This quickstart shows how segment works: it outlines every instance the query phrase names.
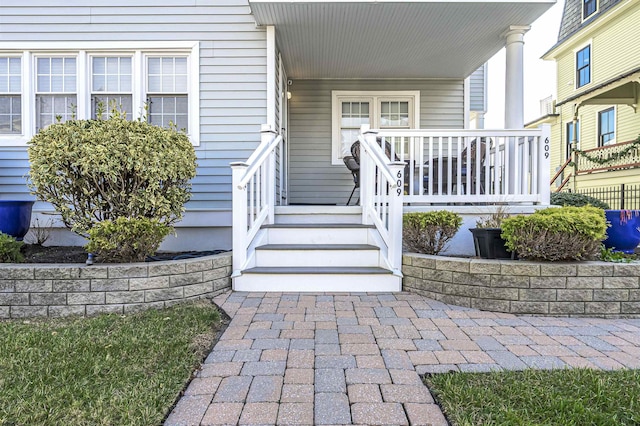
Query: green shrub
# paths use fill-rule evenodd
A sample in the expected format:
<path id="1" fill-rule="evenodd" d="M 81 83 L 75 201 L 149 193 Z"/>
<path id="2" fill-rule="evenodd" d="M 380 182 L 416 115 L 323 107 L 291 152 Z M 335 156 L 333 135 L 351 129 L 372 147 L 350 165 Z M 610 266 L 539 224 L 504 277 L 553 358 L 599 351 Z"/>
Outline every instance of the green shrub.
<path id="1" fill-rule="evenodd" d="M 502 236 L 509 250 L 516 251 L 520 259 L 557 261 L 568 260 L 586 260 L 599 257 L 600 253 L 600 246 L 605 237 L 606 223 L 603 210 L 592 206 L 574 207 L 565 207 L 540 210 L 529 216 L 518 215 L 504 220 L 502 226 Z"/>
<path id="2" fill-rule="evenodd" d="M 87 252 L 97 254 L 99 261 L 114 262 L 127 262 L 144 261 L 146 256 L 154 254 L 162 241 L 170 232 L 172 228 L 153 219 L 143 218 L 127 218 L 121 217 L 112 221 L 108 220 L 98 223 L 88 231 L 89 235 L 89 242 L 86 247 Z"/>
<path id="3" fill-rule="evenodd" d="M 0 263 L 17 263 L 22 262 L 24 258 L 20 251 L 23 244 L 23 242 L 17 240 L 11 236 L 0 232 Z"/>
<path id="4" fill-rule="evenodd" d="M 443 250 L 450 239 L 456 234 L 462 223 L 462 218 L 457 214 L 447 211 L 433 211 L 431 212 L 408 213 L 403 215 L 403 241 L 405 250 L 412 252 L 427 254 L 438 254 Z"/>
<path id="5" fill-rule="evenodd" d="M 580 207 L 589 205 L 603 209 L 610 209 L 608 204 L 590 196 L 576 193 L 564 192 L 560 192 L 558 193 L 552 193 L 550 198 L 550 202 L 552 205 Z"/>
<path id="6" fill-rule="evenodd" d="M 181 218 L 185 203 L 190 197 L 190 179 L 194 177 L 196 168 L 194 148 L 184 133 L 155 126 L 143 121 L 128 121 L 116 113 L 108 120 L 73 120 L 62 123 L 53 124 L 42 130 L 29 142 L 28 152 L 31 165 L 30 176 L 30 190 L 40 199 L 51 203 L 60 215 L 64 224 L 78 234 L 85 236 L 96 223 L 121 217 L 145 217 L 155 219 L 169 226 Z"/>

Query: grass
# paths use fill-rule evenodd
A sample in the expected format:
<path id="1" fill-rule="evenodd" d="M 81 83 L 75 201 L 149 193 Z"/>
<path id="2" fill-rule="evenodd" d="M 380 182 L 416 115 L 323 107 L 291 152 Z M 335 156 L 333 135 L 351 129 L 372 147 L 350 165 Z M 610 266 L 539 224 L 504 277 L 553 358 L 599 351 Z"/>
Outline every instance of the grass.
<path id="1" fill-rule="evenodd" d="M 126 316 L 106 315 L 97 317 L 39 321 L 0 321 L 0 425 L 155 425 L 160 424 L 177 399 L 189 378 L 211 346 L 220 325 L 220 316 L 215 306 L 207 302 L 199 302 L 158 311 L 154 310 Z"/>
<path id="2" fill-rule="evenodd" d="M 640 424 L 640 370 L 598 371 L 582 369 L 547 371 L 531 370 L 515 372 L 477 373 L 458 373 L 436 374 L 424 377 L 425 382 L 442 408 L 452 425 L 582 425 L 615 426 Z"/>

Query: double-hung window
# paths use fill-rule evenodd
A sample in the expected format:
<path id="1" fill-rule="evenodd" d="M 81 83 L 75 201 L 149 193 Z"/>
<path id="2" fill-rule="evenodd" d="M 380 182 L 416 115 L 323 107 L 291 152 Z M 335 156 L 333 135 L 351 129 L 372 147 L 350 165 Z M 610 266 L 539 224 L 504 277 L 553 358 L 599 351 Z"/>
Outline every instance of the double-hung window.
<path id="1" fill-rule="evenodd" d="M 604 146 L 615 143 L 615 109 L 616 108 L 612 107 L 605 110 L 598 112 L 598 136 L 599 146 Z"/>
<path id="2" fill-rule="evenodd" d="M 579 50 L 576 54 L 576 88 L 579 88 L 591 82 L 591 46 L 589 45 Z"/>
<path id="3" fill-rule="evenodd" d="M 147 100 L 149 107 L 149 122 L 157 125 L 166 127 L 174 125 L 178 129 L 188 129 L 188 70 L 186 57 L 161 56 L 161 57 L 147 57 Z"/>
<path id="4" fill-rule="evenodd" d="M 362 125 L 368 125 L 373 129 L 406 129 L 415 128 L 419 118 L 419 91 L 395 92 L 366 92 L 332 91 L 332 124 L 333 128 L 332 147 L 332 165 L 343 164 L 342 158 L 351 155 L 350 149 L 352 144 L 357 140 Z M 400 152 L 401 146 L 394 146 L 394 152 Z M 398 139 L 394 141 L 397 145 L 405 140 Z M 408 153 L 406 146 L 404 151 Z"/>
<path id="5" fill-rule="evenodd" d="M 35 97 L 36 113 L 36 130 L 41 129 L 55 122 L 63 122 L 77 115 L 77 73 L 76 64 L 78 59 L 74 56 L 37 56 L 36 61 L 36 93 Z"/>
<path id="6" fill-rule="evenodd" d="M 116 110 L 125 113 L 127 118 L 130 119 L 134 116 L 133 106 L 132 83 L 132 56 L 91 56 L 91 118 L 106 118 L 111 110 Z"/>
<path id="7" fill-rule="evenodd" d="M 31 43 L 29 51 L 5 47 L 0 53 L 0 146 L 23 146 L 40 130 L 54 123 L 75 119 L 105 119 L 114 111 L 126 114 L 127 119 L 144 119 L 153 124 L 186 131 L 194 145 L 199 145 L 199 43 L 192 41 L 161 42 L 141 41 L 139 48 L 129 42 L 80 42 L 53 48 L 47 43 Z"/>
<path id="8" fill-rule="evenodd" d="M 0 134 L 20 134 L 22 131 L 22 110 L 21 87 L 22 83 L 21 74 L 21 57 L 4 57 L 0 56 Z"/>
<path id="9" fill-rule="evenodd" d="M 583 20 L 587 19 L 589 17 L 594 14 L 597 10 L 597 0 L 583 0 Z"/>

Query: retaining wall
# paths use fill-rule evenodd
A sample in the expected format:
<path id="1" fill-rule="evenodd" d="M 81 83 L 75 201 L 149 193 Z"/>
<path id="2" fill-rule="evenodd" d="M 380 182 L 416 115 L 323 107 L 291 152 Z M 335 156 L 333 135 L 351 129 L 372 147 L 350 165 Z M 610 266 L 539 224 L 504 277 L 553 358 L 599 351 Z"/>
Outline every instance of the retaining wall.
<path id="1" fill-rule="evenodd" d="M 489 311 L 519 314 L 530 314 L 550 316 L 622 317 L 640 317 L 640 263 L 576 262 L 560 263 L 454 258 L 405 253 L 403 257 L 403 288 L 445 303 Z"/>
<path id="2" fill-rule="evenodd" d="M 0 318 L 57 317 L 73 315 L 93 315 L 101 313 L 127 314 L 150 308 L 160 308 L 184 301 L 213 296 L 231 287 L 231 252 L 193 259 L 127 264 L 97 264 L 90 266 L 79 264 L 0 264 Z"/>

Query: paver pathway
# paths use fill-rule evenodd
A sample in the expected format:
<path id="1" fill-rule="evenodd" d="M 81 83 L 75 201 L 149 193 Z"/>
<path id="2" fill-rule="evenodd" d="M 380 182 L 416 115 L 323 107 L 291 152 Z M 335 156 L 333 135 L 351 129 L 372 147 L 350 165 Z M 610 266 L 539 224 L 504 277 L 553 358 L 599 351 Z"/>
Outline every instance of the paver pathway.
<path id="1" fill-rule="evenodd" d="M 345 425 L 447 425 L 446 420 L 426 387 L 421 384 L 419 374 L 431 372 L 509 370 L 531 368 L 587 367 L 605 369 L 640 368 L 640 320 L 630 319 L 624 320 L 526 317 L 480 311 L 448 305 L 411 293 L 377 294 L 326 294 L 236 293 L 228 292 L 213 299 L 233 319 L 182 398 L 166 421 L 166 425 L 216 425 L 220 424 Z"/>

